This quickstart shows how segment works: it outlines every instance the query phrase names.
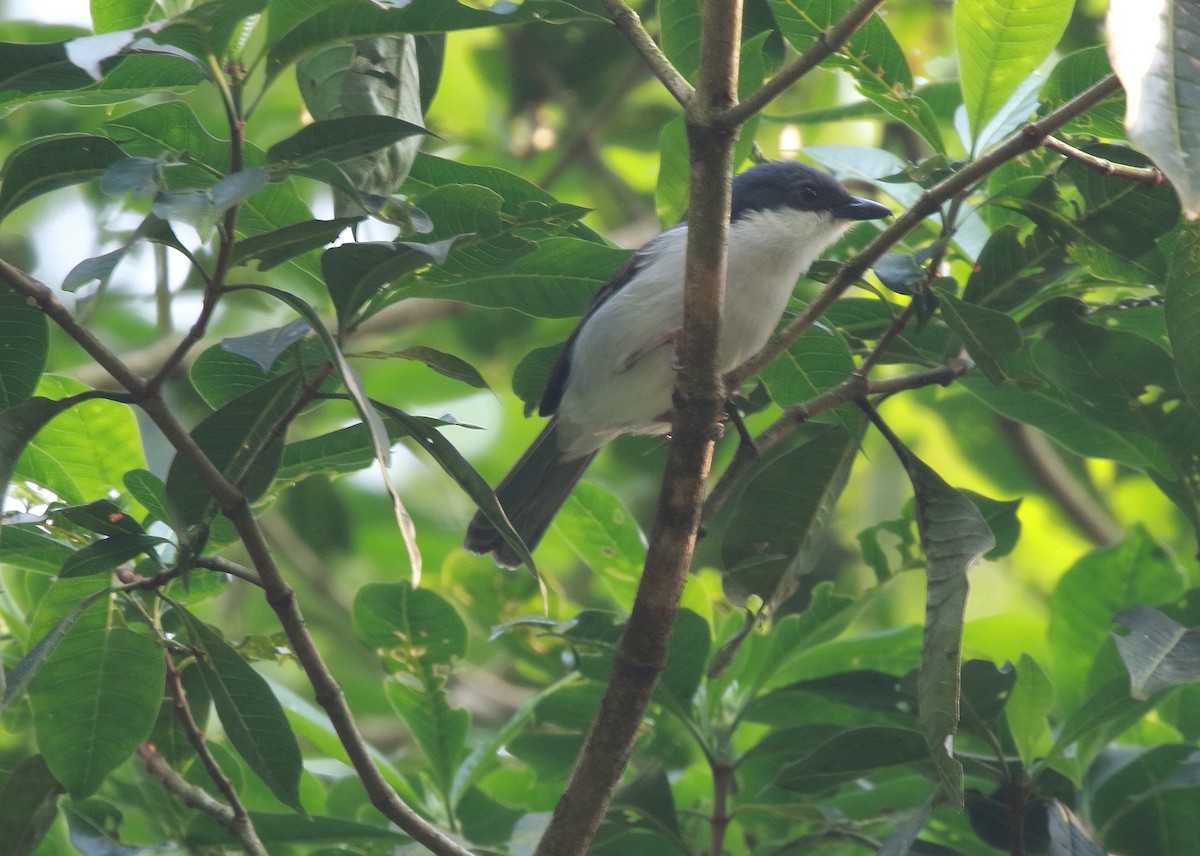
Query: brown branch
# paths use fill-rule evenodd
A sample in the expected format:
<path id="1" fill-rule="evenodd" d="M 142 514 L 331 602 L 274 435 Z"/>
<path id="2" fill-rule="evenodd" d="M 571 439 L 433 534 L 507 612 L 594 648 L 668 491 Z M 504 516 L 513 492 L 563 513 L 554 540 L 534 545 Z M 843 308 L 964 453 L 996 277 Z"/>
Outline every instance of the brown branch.
<path id="1" fill-rule="evenodd" d="M 207 815 L 234 834 L 235 820 L 233 809 L 211 796 L 207 791 L 189 782 L 170 766 L 166 758 L 147 742 L 138 748 L 137 753 L 142 760 L 147 772 L 161 783 L 164 789 L 182 801 L 186 806 Z M 251 842 L 244 838 L 239 837 L 248 852 L 260 854 L 268 853 L 255 835 Z"/>
<path id="2" fill-rule="evenodd" d="M 632 45 L 670 94 L 675 98 L 678 103 L 686 108 L 693 100 L 695 93 L 690 83 L 678 72 L 655 42 L 643 25 L 637 13 L 622 0 L 602 0 L 613 23 Z"/>
<path id="3" fill-rule="evenodd" d="M 180 674 L 170 654 L 164 652 L 167 679 L 166 683 L 176 717 L 183 729 L 189 743 L 200 759 L 209 777 L 225 797 L 231 813 L 230 821 L 227 827 L 232 835 L 238 839 L 247 853 L 267 856 L 267 851 L 259 838 L 251 820 L 232 782 L 220 767 L 209 750 L 202 733 L 193 716 L 183 690 Z"/>
<path id="4" fill-rule="evenodd" d="M 973 365 L 969 360 L 957 359 L 933 369 L 880 380 L 868 380 L 859 372 L 854 373 L 839 385 L 803 403 L 790 407 L 756 438 L 752 445 L 742 444 L 713 489 L 705 504 L 702 516 L 702 525 L 707 526 L 733 492 L 738 482 L 763 453 L 793 433 L 815 416 L 840 405 L 872 395 L 890 395 L 899 392 L 934 385 L 946 386 L 963 376 Z"/>
<path id="5" fill-rule="evenodd" d="M 691 155 L 690 200 L 682 336 L 679 348 L 683 367 L 674 390 L 673 435 L 645 565 L 628 623 L 614 657 L 613 670 L 596 718 L 581 749 L 565 791 L 536 850 L 536 856 L 574 856 L 585 853 L 626 764 L 665 659 L 673 623 L 695 543 L 705 481 L 711 461 L 714 427 L 724 397 L 715 357 L 724 299 L 733 143 L 737 132 L 713 120 L 735 103 L 741 10 L 740 0 L 709 0 L 704 7 L 699 81 L 695 94 L 688 104 L 687 125 Z"/>
<path id="6" fill-rule="evenodd" d="M 1030 123 L 1011 135 L 987 153 L 923 193 L 916 203 L 856 256 L 845 263 L 820 293 L 787 326 L 765 349 L 727 377 L 727 384 L 733 389 L 755 374 L 784 351 L 890 248 L 915 228 L 928 216 L 938 211 L 943 203 L 968 190 L 978 181 L 1004 163 L 1038 146 L 1045 137 L 1099 102 L 1120 90 L 1120 84 L 1115 75 L 1109 75 L 1035 122 Z"/>
<path id="7" fill-rule="evenodd" d="M 767 81 L 757 90 L 726 113 L 725 120 L 732 125 L 741 125 L 762 110 L 773 100 L 841 47 L 844 43 L 874 12 L 884 0 L 860 0 L 849 12 L 831 28 L 821 33 L 816 42 L 799 57 Z"/>
<path id="8" fill-rule="evenodd" d="M 373 804 L 391 821 L 431 852 L 440 856 L 470 856 L 469 852 L 408 806 L 387 782 L 376 767 L 342 691 L 327 666 L 308 631 L 293 592 L 280 571 L 244 494 L 218 470 L 159 395 L 148 393 L 143 379 L 133 373 L 68 312 L 47 287 L 0 259 L 0 279 L 37 306 L 106 369 L 110 375 L 138 397 L 139 406 L 156 425 L 181 458 L 189 464 L 217 504 L 233 524 L 259 576 L 268 603 L 273 608 L 313 688 L 316 700 L 325 710 Z"/>
<path id="9" fill-rule="evenodd" d="M 1109 160 L 1095 156 L 1048 135 L 1040 141 L 1041 145 L 1079 162 L 1091 169 L 1104 175 L 1130 179 L 1151 186 L 1166 182 L 1166 175 L 1156 167 L 1137 167 L 1115 163 Z"/>
<path id="10" fill-rule="evenodd" d="M 730 819 L 728 811 L 728 799 L 734 784 L 734 768 L 730 763 L 713 761 L 710 765 L 713 779 L 713 809 L 710 821 L 711 833 L 710 856 L 721 856 L 725 853 L 724 842 Z"/>

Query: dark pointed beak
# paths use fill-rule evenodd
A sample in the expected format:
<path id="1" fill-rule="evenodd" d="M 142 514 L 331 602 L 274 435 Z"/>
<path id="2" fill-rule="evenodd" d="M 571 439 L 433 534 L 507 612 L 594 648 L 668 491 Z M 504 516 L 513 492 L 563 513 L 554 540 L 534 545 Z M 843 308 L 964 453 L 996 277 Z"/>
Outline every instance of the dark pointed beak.
<path id="1" fill-rule="evenodd" d="M 831 209 L 831 213 L 838 219 L 851 220 L 864 220 L 877 219 L 891 216 L 892 212 L 884 205 L 864 198 L 852 197 L 849 200 Z"/>

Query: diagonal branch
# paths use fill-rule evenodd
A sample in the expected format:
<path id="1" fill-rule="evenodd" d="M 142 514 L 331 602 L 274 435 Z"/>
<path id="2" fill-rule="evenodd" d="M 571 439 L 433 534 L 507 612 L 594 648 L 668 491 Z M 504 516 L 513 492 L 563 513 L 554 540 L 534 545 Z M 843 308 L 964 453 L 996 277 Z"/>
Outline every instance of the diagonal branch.
<path id="1" fill-rule="evenodd" d="M 957 194 L 968 190 L 978 181 L 1004 163 L 1040 145 L 1045 138 L 1064 124 L 1120 90 L 1120 84 L 1115 75 L 1109 75 L 1043 117 L 1014 133 L 984 155 L 923 193 L 912 207 L 903 214 L 854 258 L 846 262 L 814 300 L 806 306 L 766 348 L 726 378 L 729 388 L 735 388 L 755 374 L 784 351 L 890 248 Z"/>
<path id="2" fill-rule="evenodd" d="M 857 4 L 831 28 L 821 33 L 817 41 L 800 56 L 766 82 L 757 90 L 726 113 L 725 120 L 732 126 L 738 126 L 747 121 L 819 64 L 838 50 L 844 43 L 874 12 L 885 0 L 860 0 Z"/>
<path id="3" fill-rule="evenodd" d="M 622 0 L 602 0 L 612 22 L 632 45 L 667 90 L 681 106 L 687 107 L 693 100 L 695 93 L 691 85 L 673 65 L 658 46 L 645 28 L 636 12 Z"/>

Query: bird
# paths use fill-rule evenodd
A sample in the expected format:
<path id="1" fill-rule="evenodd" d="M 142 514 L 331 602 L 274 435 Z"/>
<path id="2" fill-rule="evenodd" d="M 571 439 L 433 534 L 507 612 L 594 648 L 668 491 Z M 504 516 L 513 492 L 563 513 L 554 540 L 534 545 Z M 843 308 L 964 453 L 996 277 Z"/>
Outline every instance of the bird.
<path id="1" fill-rule="evenodd" d="M 494 492 L 508 519 L 531 552 L 590 463 L 603 446 L 621 434 L 663 435 L 670 431 L 672 392 L 679 367 L 674 346 L 682 328 L 687 224 L 685 220 L 647 241 L 597 292 L 565 344 L 548 377 L 538 413 L 551 419 Z M 797 281 L 822 252 L 856 222 L 890 216 L 884 204 L 851 195 L 832 175 L 795 160 L 775 160 L 752 166 L 732 179 L 724 314 L 716 364 L 722 375 L 736 368 L 764 347 L 780 320 Z M 515 570 L 523 561 L 481 511 L 468 524 L 463 547 L 475 554 L 491 553 L 498 566 Z"/>

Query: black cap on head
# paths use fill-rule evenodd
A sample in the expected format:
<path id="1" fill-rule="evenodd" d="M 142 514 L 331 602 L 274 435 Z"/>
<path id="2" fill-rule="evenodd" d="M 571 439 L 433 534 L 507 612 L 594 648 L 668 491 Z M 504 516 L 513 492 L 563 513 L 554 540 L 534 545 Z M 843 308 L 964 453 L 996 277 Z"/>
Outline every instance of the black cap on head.
<path id="1" fill-rule="evenodd" d="M 782 160 L 756 165 L 736 176 L 733 181 L 732 190 L 731 221 L 735 221 L 753 212 L 779 210 L 790 208 L 802 211 L 827 211 L 835 218 L 849 220 L 865 220 L 890 216 L 891 211 L 879 203 L 852 196 L 832 175 L 799 162 Z"/>

